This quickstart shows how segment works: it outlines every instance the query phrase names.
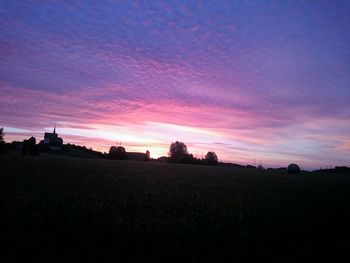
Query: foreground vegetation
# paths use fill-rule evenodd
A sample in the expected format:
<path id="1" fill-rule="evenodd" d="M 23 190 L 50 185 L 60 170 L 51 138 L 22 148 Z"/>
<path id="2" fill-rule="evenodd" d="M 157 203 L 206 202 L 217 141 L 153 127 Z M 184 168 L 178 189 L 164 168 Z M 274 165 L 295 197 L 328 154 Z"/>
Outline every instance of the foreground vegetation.
<path id="1" fill-rule="evenodd" d="M 211 166 L 195 166 L 178 164 L 90 159 L 46 155 L 34 156 L 22 156 L 18 154 L 0 155 L 0 240 L 3 244 L 0 262 L 11 262 L 19 259 L 38 262 L 60 262 L 68 260 L 85 261 L 143 261 L 147 259 L 170 261 L 187 261 L 194 262 L 213 261 L 220 262 L 229 259 L 266 258 L 284 261 L 324 259 L 328 257 L 334 259 L 346 253 L 349 243 L 350 215 L 349 211 L 350 191 L 350 176 L 341 175 L 305 173 L 300 175 L 288 175 L 285 171 L 259 170 L 246 168 Z"/>

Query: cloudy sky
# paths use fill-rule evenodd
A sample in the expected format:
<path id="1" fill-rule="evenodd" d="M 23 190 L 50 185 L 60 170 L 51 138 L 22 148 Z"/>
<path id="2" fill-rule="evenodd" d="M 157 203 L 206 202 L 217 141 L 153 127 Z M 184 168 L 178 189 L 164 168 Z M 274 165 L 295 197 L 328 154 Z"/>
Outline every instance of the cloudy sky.
<path id="1" fill-rule="evenodd" d="M 153 157 L 166 155 L 171 142 L 177 140 L 185 141 L 190 152 L 199 157 L 209 150 L 215 151 L 221 160 L 245 164 L 261 161 L 264 166 L 283 166 L 295 161 L 308 170 L 325 165 L 350 165 L 350 1 L 104 1 L 28 1 L 2 0 L 0 4 L 0 126 L 4 127 L 7 141 L 23 139 L 33 135 L 39 140 L 57 123 L 57 130 L 64 141 L 88 146 L 106 152 L 110 145 L 121 141 L 128 151 L 150 151 Z"/>

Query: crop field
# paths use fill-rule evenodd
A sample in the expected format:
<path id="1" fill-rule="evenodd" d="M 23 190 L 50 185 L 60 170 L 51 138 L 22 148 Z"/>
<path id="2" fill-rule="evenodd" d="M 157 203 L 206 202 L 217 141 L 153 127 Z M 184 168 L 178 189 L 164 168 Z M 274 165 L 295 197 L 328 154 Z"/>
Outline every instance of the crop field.
<path id="1" fill-rule="evenodd" d="M 19 260 L 42 262 L 86 261 L 109 262 L 145 261 L 150 259 L 154 261 L 203 262 L 207 261 L 224 262 L 234 260 L 267 258 L 284 262 L 301 260 L 336 259 L 348 251 L 350 243 L 350 175 L 340 175 L 306 173 L 299 175 L 290 175 L 282 171 L 260 170 L 245 168 L 200 166 L 162 163 L 79 158 L 46 155 L 26 156 L 9 154 L 0 156 L 0 220 L 1 262 L 13 262 Z"/>

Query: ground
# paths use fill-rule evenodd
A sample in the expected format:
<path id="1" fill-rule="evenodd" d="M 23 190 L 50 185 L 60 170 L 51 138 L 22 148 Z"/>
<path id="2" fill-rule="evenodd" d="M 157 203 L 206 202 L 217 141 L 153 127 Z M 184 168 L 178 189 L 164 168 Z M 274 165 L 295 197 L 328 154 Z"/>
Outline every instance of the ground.
<path id="1" fill-rule="evenodd" d="M 283 261 L 310 260 L 330 258 L 335 259 L 346 253 L 349 243 L 349 227 L 350 175 L 319 174 L 307 173 L 299 175 L 289 175 L 283 171 L 261 171 L 247 168 L 202 166 L 161 163 L 79 158 L 50 155 L 26 156 L 7 154 L 0 156 L 0 240 L 2 244 L 0 262 L 12 262 L 19 260 L 42 262 L 60 262 L 69 260 L 106 262 L 117 261 L 174 261 L 199 262 L 210 261 L 221 262 L 237 259 L 268 259 Z"/>

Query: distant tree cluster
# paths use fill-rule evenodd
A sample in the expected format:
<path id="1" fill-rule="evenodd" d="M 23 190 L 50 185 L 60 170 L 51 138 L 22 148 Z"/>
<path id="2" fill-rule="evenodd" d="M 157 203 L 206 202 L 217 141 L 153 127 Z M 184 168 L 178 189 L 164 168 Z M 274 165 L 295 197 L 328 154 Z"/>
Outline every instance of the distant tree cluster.
<path id="1" fill-rule="evenodd" d="M 204 159 L 199 159 L 194 157 L 192 154 L 188 153 L 187 146 L 182 142 L 176 141 L 171 144 L 169 150 L 169 162 L 178 163 L 195 164 L 216 165 L 218 164 L 218 158 L 215 152 L 211 152 L 211 151 L 207 153 Z"/>
<path id="2" fill-rule="evenodd" d="M 334 168 L 322 169 L 314 171 L 316 173 L 326 173 L 324 174 L 330 173 L 341 174 L 345 174 L 350 175 L 350 167 L 342 166 L 337 166 Z"/>

